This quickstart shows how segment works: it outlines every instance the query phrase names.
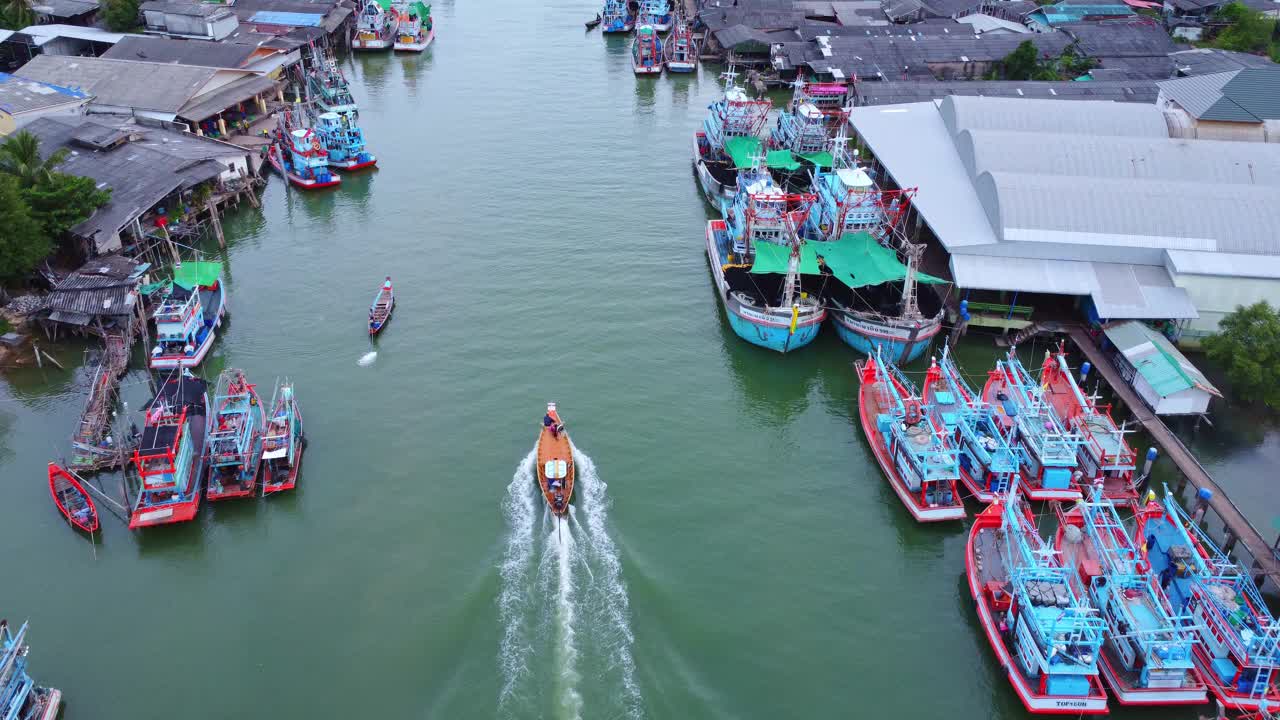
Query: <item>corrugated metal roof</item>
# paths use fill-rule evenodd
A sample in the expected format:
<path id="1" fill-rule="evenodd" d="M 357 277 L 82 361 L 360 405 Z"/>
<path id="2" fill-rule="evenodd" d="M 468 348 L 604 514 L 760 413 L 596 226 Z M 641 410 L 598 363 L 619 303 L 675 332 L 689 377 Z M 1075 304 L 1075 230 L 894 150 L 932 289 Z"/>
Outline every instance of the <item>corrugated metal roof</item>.
<path id="1" fill-rule="evenodd" d="M 1201 119 L 1235 122 L 1259 122 L 1259 120 L 1238 104 L 1223 96 L 1223 89 L 1241 70 L 1203 75 L 1164 81 L 1160 83 L 1161 91 L 1165 97 L 1176 103 L 1194 117 Z"/>
<path id="2" fill-rule="evenodd" d="M 1278 67 L 1268 58 L 1250 54 L 1207 48 L 1198 48 L 1170 53 L 1169 58 L 1173 60 L 1180 74 L 1186 76 L 1209 74 L 1251 67 Z"/>
<path id="3" fill-rule="evenodd" d="M 987 98 L 952 96 L 942 100 L 940 113 L 949 132 L 955 134 L 966 129 L 1000 130 L 1037 133 L 1070 133 L 1141 137 L 1168 137 L 1168 130 L 1162 112 L 1153 106 L 1130 103 L 1094 102 L 1058 103 L 1006 98 Z"/>
<path id="4" fill-rule="evenodd" d="M 199 40 L 188 40 L 158 37 L 127 37 L 100 56 L 108 59 L 131 60 L 158 63 L 173 63 L 195 66 L 238 69 L 243 67 L 255 53 L 255 47 L 247 45 Z"/>
<path id="5" fill-rule="evenodd" d="M 1125 357 L 1162 398 L 1188 389 L 1195 388 L 1216 396 L 1222 396 L 1218 390 L 1196 366 L 1192 363 L 1166 338 L 1156 330 L 1140 322 L 1129 322 L 1109 324 L 1103 328 L 1107 338 Z"/>
<path id="6" fill-rule="evenodd" d="M 918 102 L 944 98 L 949 95 L 957 95 L 1055 100 L 1097 100 L 1154 104 L 1158 94 L 1156 82 L 1144 81 L 971 81 L 959 80 L 955 81 L 887 82 L 861 82 L 856 88 L 858 105 L 881 105 Z"/>
<path id="7" fill-rule="evenodd" d="M 212 68 L 98 58 L 39 55 L 23 66 L 17 73 L 20 77 L 77 89 L 93 94 L 98 104 L 174 113 L 211 81 L 219 70 Z"/>
<path id="8" fill-rule="evenodd" d="M 180 117 L 191 121 L 198 122 L 214 115 L 231 106 L 272 90 L 277 86 L 277 82 L 267 75 L 246 75 L 210 93 L 203 95 L 179 109 L 176 114 Z"/>
<path id="9" fill-rule="evenodd" d="M 89 97 L 83 93 L 53 85 L 15 77 L 6 73 L 0 73 L 0 106 L 15 116 L 23 113 L 44 110 L 64 105 L 73 105 L 83 102 Z"/>
<path id="10" fill-rule="evenodd" d="M 1222 89 L 1223 95 L 1244 109 L 1259 120 L 1280 119 L 1280 68 L 1270 69 L 1251 68 L 1239 71 Z"/>

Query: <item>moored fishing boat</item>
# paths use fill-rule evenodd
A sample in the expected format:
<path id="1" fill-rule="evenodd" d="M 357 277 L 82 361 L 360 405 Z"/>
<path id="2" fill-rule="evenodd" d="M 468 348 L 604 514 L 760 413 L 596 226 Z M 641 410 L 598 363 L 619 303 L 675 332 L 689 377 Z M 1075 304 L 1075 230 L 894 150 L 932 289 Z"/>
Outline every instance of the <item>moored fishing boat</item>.
<path id="1" fill-rule="evenodd" d="M 267 150 L 267 160 L 274 170 L 286 178 L 288 182 L 296 187 L 309 190 L 333 187 L 340 184 L 342 178 L 328 169 L 329 156 L 319 136 L 313 130 L 306 128 L 293 128 L 288 119 L 289 113 L 281 113 L 281 127 Z"/>
<path id="2" fill-rule="evenodd" d="M 842 127 L 829 145 L 834 167 L 825 169 L 819 166 L 813 168 L 809 186 L 817 198 L 805 229 L 806 236 L 819 240 L 833 240 L 849 232 L 871 231 L 896 225 L 904 213 L 916 190 L 880 190 L 868 169 L 856 165 L 845 148 L 846 137 Z"/>
<path id="3" fill-rule="evenodd" d="M 398 30 L 398 16 L 391 11 L 391 0 L 365 0 L 358 15 L 356 31 L 351 43 L 352 50 L 385 50 L 392 47 Z"/>
<path id="4" fill-rule="evenodd" d="M 184 262 L 174 267 L 174 278 L 152 315 L 156 325 L 155 343 L 148 361 L 152 369 L 191 368 L 200 365 L 210 349 L 226 311 L 226 296 L 221 276 L 222 264 L 214 262 Z"/>
<path id="5" fill-rule="evenodd" d="M 1187 628 L 1194 623 L 1190 617 L 1173 617 L 1160 598 L 1154 580 L 1112 502 L 1098 495 L 1092 502 L 1080 502 L 1066 512 L 1056 503 L 1059 524 L 1054 543 L 1064 566 L 1076 571 L 1108 631 L 1099 656 L 1100 672 L 1120 704 L 1133 705 L 1197 704 L 1207 702 L 1206 688 L 1193 666 L 1194 637 Z"/>
<path id="6" fill-rule="evenodd" d="M 394 292 L 390 276 L 387 276 L 376 294 L 370 309 L 368 331 L 371 336 L 376 335 L 380 332 L 388 321 L 394 308 Z"/>
<path id="7" fill-rule="evenodd" d="M 667 32 L 672 28 L 673 14 L 669 0 L 640 0 L 638 11 L 637 27 L 648 25 L 658 32 Z"/>
<path id="8" fill-rule="evenodd" d="M 88 533 L 96 532 L 99 527 L 99 517 L 92 499 L 77 478 L 55 463 L 48 464 L 48 477 L 50 493 L 60 513 L 74 526 Z"/>
<path id="9" fill-rule="evenodd" d="M 1003 672 L 1028 711 L 1039 714 L 1083 715 L 1107 713 L 1107 695 L 1099 677 L 1097 660 L 1106 627 L 1074 587 L 1070 572 L 1060 566 L 1036 530 L 1033 517 L 1020 499 L 1016 484 L 1007 495 L 1000 497 L 975 518 L 966 546 L 966 575 L 979 620 Z"/>
<path id="10" fill-rule="evenodd" d="M 1067 428 L 1078 432 L 1083 439 L 1078 455 L 1083 484 L 1102 484 L 1106 498 L 1136 502 L 1139 496 L 1135 475 L 1137 455 L 1125 438 L 1126 430 L 1118 426 L 1110 414 L 1110 405 L 1097 405 L 1095 397 L 1086 396 L 1077 383 L 1067 362 L 1061 343 L 1056 352 L 1046 352 L 1040 379 L 1046 401 L 1050 403 Z"/>
<path id="11" fill-rule="evenodd" d="M 631 53 L 633 70 L 635 74 L 658 74 L 662 72 L 663 66 L 663 42 L 653 26 L 649 25 L 639 25 L 636 30 L 636 34 L 632 44 Z"/>
<path id="12" fill-rule="evenodd" d="M 1018 357 L 1015 348 L 1010 348 L 1006 358 L 997 361 L 995 369 L 990 372 L 983 390 L 983 399 L 995 408 L 997 419 L 1004 428 L 1011 431 L 1022 449 L 1022 486 L 1027 497 L 1033 500 L 1079 500 L 1083 498 L 1076 470 L 1078 449 L 1083 440 L 1078 433 L 1066 429 L 1051 405 L 1044 399 L 1042 388 L 1028 373 Z"/>
<path id="13" fill-rule="evenodd" d="M 274 393 L 262 440 L 262 484 L 264 496 L 296 488 L 305 443 L 301 414 L 294 393 L 294 385 L 287 380 Z"/>
<path id="14" fill-rule="evenodd" d="M 1231 560 L 1177 502 L 1167 489 L 1163 504 L 1151 500 L 1138 515 L 1133 541 L 1160 587 L 1161 596 L 1170 614 L 1190 616 L 1187 627 L 1195 636 L 1194 659 L 1199 675 L 1224 707 L 1253 712 L 1264 706 L 1280 707 L 1280 624 L 1273 616 L 1250 574 Z"/>
<path id="15" fill-rule="evenodd" d="M 858 401 L 861 426 L 882 471 L 898 497 L 918 522 L 931 522 L 964 519 L 965 510 L 957 485 L 959 478 L 958 451 L 949 441 L 945 427 L 938 423 L 915 389 L 898 368 L 877 354 L 864 362 L 858 361 L 855 366 L 860 382 Z"/>
<path id="16" fill-rule="evenodd" d="M 689 73 L 695 71 L 698 60 L 698 46 L 693 36 L 692 30 L 682 16 L 677 16 L 674 29 L 664 45 L 664 58 L 667 71 L 674 73 Z"/>
<path id="17" fill-rule="evenodd" d="M 923 385 L 923 396 L 926 402 L 937 414 L 937 419 L 950 433 L 953 444 L 958 448 L 960 478 L 972 497 L 983 503 L 989 503 L 1008 491 L 1018 481 L 1021 449 L 1011 444 L 1012 429 L 1003 429 L 995 416 L 995 409 L 970 387 L 949 353 L 949 347 L 944 347 L 941 361 L 932 363 Z"/>
<path id="18" fill-rule="evenodd" d="M 817 335 L 826 313 L 814 294 L 806 291 L 804 276 L 820 276 L 816 255 L 800 238 L 797 231 L 812 203 L 812 196 L 783 194 L 773 183 L 768 174 L 758 169 L 748 170 L 732 203 L 725 208 L 726 219 L 709 221 L 706 235 L 707 253 L 714 284 L 731 327 L 737 335 L 750 343 L 784 353 L 809 345 Z"/>
<path id="19" fill-rule="evenodd" d="M 633 0 L 606 0 L 601 13 L 603 23 L 602 28 L 602 33 L 628 33 L 634 29 L 636 15 Z"/>
<path id="20" fill-rule="evenodd" d="M 808 190 L 812 170 L 836 169 L 836 158 L 832 151 L 832 139 L 838 137 L 843 138 L 848 119 L 848 112 L 838 103 L 847 97 L 845 85 L 831 83 L 825 84 L 797 80 L 794 84 L 794 95 L 789 105 L 780 112 L 775 126 L 770 133 L 767 146 L 776 154 L 770 162 L 779 181 L 789 188 L 796 190 Z"/>
<path id="21" fill-rule="evenodd" d="M 0 717 L 4 720 L 55 720 L 60 711 L 62 694 L 58 689 L 38 686 L 28 673 L 28 657 L 30 649 L 26 641 L 28 625 L 24 622 L 15 635 L 12 631 L 6 619 L 0 619 Z"/>
<path id="22" fill-rule="evenodd" d="M 762 154 L 762 141 L 757 137 L 765 125 L 772 106 L 769 100 L 750 100 L 743 89 L 735 83 L 736 74 L 731 68 L 720 76 L 726 82 L 723 96 L 708 107 L 708 114 L 702 124 L 702 129 L 694 134 L 692 159 L 704 195 L 710 203 L 718 208 L 724 201 L 732 199 L 738 188 L 738 170 L 750 168 L 753 164 L 752 157 Z"/>
<path id="23" fill-rule="evenodd" d="M 317 116 L 317 124 L 314 131 L 319 137 L 326 152 L 326 161 L 329 166 L 342 168 L 349 171 L 374 167 L 377 162 L 376 157 L 367 151 L 363 132 L 355 123 L 352 117 L 328 111 Z"/>
<path id="24" fill-rule="evenodd" d="M 255 386 L 248 382 L 242 370 L 229 368 L 219 374 L 214 397 L 214 414 L 210 431 L 205 439 L 208 450 L 208 479 L 206 487 L 206 498 L 211 501 L 252 496 L 256 490 L 260 464 L 260 441 L 264 424 L 263 409 Z"/>
<path id="25" fill-rule="evenodd" d="M 200 489 L 206 441 L 209 430 L 207 384 L 184 370 L 171 374 L 162 380 L 156 395 L 144 408 L 145 424 L 132 458 L 139 484 L 129 522 L 130 529 L 189 521 L 196 515 L 202 495 Z"/>
<path id="26" fill-rule="evenodd" d="M 323 111 L 349 115 L 354 119 L 358 114 L 358 107 L 350 91 L 348 82 L 333 56 L 313 43 L 311 47 L 310 60 L 310 67 L 307 73 L 307 91 L 310 98 Z"/>
<path id="27" fill-rule="evenodd" d="M 571 442 L 554 402 L 549 402 L 545 413 L 536 449 L 537 465 L 537 478 L 541 492 L 551 512 L 559 517 L 565 515 L 568 511 L 574 488 L 575 472 Z"/>
<path id="28" fill-rule="evenodd" d="M 430 5 L 426 5 L 420 2 L 398 4 L 394 9 L 398 16 L 398 29 L 393 48 L 397 51 L 421 52 L 427 48 L 435 37 Z"/>

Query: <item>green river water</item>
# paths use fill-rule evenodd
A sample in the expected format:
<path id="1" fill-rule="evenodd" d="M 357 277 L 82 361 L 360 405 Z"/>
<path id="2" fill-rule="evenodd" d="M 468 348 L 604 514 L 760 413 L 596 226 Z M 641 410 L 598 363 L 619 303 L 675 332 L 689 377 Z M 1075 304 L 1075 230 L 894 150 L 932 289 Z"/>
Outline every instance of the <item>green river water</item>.
<path id="1" fill-rule="evenodd" d="M 64 454 L 88 384 L 81 346 L 65 343 L 53 351 L 69 369 L 11 371 L 0 385 L 0 615 L 32 620 L 32 669 L 38 680 L 65 690 L 68 718 L 135 720 L 142 718 L 1024 718 L 982 635 L 962 573 L 966 524 L 924 527 L 911 521 L 873 463 L 856 421 L 854 355 L 828 328 L 812 347 L 782 358 L 733 337 L 711 288 L 701 239 L 708 216 L 689 165 L 689 137 L 718 91 L 714 67 L 689 77 L 633 78 L 626 39 L 581 31 L 597 7 L 581 2 L 436 3 L 437 41 L 423 57 L 366 55 L 345 63 L 380 170 L 348 176 L 339 191 L 305 196 L 272 178 L 259 211 L 245 207 L 225 218 L 230 320 L 202 374 L 241 366 L 267 395 L 277 375 L 295 381 L 310 441 L 298 490 L 291 495 L 205 506 L 196 522 L 133 535 L 110 514 L 96 548 L 68 528 L 49 503 L 43 465 Z M 582 456 L 574 519 L 559 540 L 534 491 L 530 455 L 547 400 L 556 400 Z M 1255 522 L 1270 526 L 1263 472 L 1280 460 L 1275 432 L 1254 426 L 1209 440 L 1207 461 L 1262 507 Z M 385 274 L 394 277 L 399 303 L 372 365 L 360 367 L 368 302 Z M 988 339 L 974 338 L 958 354 L 970 373 L 983 373 L 996 354 Z M 132 416 L 147 396 L 144 371 L 133 370 L 123 386 Z M 1183 711 L 1117 715 L 1190 719 Z"/>

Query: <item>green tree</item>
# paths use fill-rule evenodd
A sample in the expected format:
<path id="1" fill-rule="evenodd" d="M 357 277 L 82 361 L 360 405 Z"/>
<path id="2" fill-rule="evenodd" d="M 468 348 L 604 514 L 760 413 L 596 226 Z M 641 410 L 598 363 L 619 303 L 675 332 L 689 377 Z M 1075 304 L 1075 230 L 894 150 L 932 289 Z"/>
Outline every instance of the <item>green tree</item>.
<path id="1" fill-rule="evenodd" d="M 108 29 L 115 32 L 124 32 L 135 29 L 139 25 L 140 7 L 140 0 L 103 0 L 103 17 Z"/>
<path id="2" fill-rule="evenodd" d="M 1232 2 L 1215 13 L 1216 19 L 1232 23 L 1227 27 L 1219 32 L 1212 42 L 1215 47 L 1226 50 L 1251 53 L 1274 50 L 1272 46 L 1277 25 L 1277 21 L 1238 2 Z"/>
<path id="3" fill-rule="evenodd" d="M 67 156 L 67 150 L 63 148 L 56 151 L 47 158 L 42 159 L 39 150 L 39 141 L 37 137 L 24 130 L 9 136 L 0 146 L 0 174 L 6 174 L 15 178 L 20 188 L 29 188 L 44 180 L 48 180 L 54 174 L 54 169 L 64 161 Z"/>
<path id="4" fill-rule="evenodd" d="M 1265 300 L 1247 307 L 1241 306 L 1221 320 L 1218 333 L 1205 338 L 1203 346 L 1209 358 L 1224 368 L 1234 395 L 1247 402 L 1264 404 L 1273 407 L 1280 405 L 1280 315 Z"/>
<path id="5" fill-rule="evenodd" d="M 52 246 L 48 236 L 43 233 L 39 222 L 32 217 L 26 204 L 23 200 L 15 179 L 0 174 L 0 228 L 4 229 L 0 234 L 0 278 L 18 277 L 27 274 L 45 257 L 50 253 Z"/>
<path id="6" fill-rule="evenodd" d="M 0 28 L 18 30 L 35 24 L 35 16 L 27 0 L 0 0 Z"/>
<path id="7" fill-rule="evenodd" d="M 1031 80 L 1040 68 L 1037 49 L 1030 40 L 1023 42 L 1013 51 L 1003 59 L 1002 63 L 1005 79 L 1010 80 Z"/>
<path id="8" fill-rule="evenodd" d="M 95 182 L 90 178 L 54 172 L 27 188 L 21 189 L 21 194 L 29 209 L 32 218 L 38 222 L 47 237 L 58 238 L 65 232 L 86 219 L 97 209 L 109 201 L 111 193 L 97 188 Z"/>

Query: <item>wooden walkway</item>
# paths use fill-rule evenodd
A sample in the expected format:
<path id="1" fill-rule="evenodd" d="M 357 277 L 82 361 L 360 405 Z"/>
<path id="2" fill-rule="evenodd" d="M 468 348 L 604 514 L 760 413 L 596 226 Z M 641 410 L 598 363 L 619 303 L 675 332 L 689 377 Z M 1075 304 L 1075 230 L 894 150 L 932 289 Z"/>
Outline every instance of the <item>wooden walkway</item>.
<path id="1" fill-rule="evenodd" d="M 1105 378 L 1112 389 L 1121 399 L 1190 483 L 1197 488 L 1207 488 L 1213 492 L 1208 504 L 1223 522 L 1228 532 L 1244 546 L 1254 561 L 1253 572 L 1263 574 L 1280 586 L 1280 562 L 1274 549 L 1240 511 L 1181 441 L 1146 404 L 1123 378 L 1095 341 L 1078 325 L 1072 325 L 1067 331 L 1092 364 Z"/>
<path id="2" fill-rule="evenodd" d="M 121 465 L 126 454 L 120 445 L 125 442 L 125 438 L 114 438 L 110 446 L 104 442 L 110 429 L 118 382 L 127 368 L 131 346 L 123 334 L 112 334 L 105 337 L 103 357 L 96 370 L 89 397 L 72 440 L 73 450 L 71 468 L 80 471 L 94 471 Z"/>

